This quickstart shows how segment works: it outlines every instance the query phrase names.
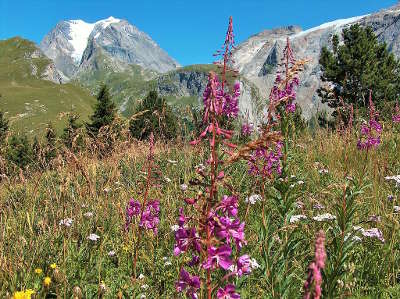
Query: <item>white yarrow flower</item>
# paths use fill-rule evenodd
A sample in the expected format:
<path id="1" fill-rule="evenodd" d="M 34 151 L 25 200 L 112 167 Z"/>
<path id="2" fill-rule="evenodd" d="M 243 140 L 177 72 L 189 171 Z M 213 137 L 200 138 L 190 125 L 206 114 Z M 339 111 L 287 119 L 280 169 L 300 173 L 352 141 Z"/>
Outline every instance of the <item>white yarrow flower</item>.
<path id="1" fill-rule="evenodd" d="M 148 289 L 149 286 L 146 284 L 142 285 L 141 288 L 145 290 Z"/>
<path id="2" fill-rule="evenodd" d="M 172 225 L 170 228 L 172 229 L 170 230 L 175 232 L 178 231 L 179 227 L 179 226 L 175 224 L 176 225 Z"/>
<path id="3" fill-rule="evenodd" d="M 394 211 L 395 213 L 399 213 L 400 211 L 400 206 L 394 206 Z"/>
<path id="4" fill-rule="evenodd" d="M 250 260 L 250 265 L 252 269 L 256 269 L 260 267 L 260 266 L 257 261 L 257 260 L 253 258 L 251 259 Z"/>
<path id="5" fill-rule="evenodd" d="M 244 200 L 246 201 L 244 202 L 252 204 L 253 206 L 257 201 L 261 201 L 262 199 L 261 195 L 257 194 L 254 194 L 252 195 Z"/>
<path id="6" fill-rule="evenodd" d="M 313 220 L 320 222 L 325 221 L 335 220 L 336 218 L 337 217 L 329 213 L 323 213 L 325 214 L 321 214 L 313 217 Z"/>
<path id="7" fill-rule="evenodd" d="M 96 234 L 92 233 L 86 238 L 88 239 L 95 242 L 101 237 Z"/>
<path id="8" fill-rule="evenodd" d="M 188 189 L 188 185 L 184 184 L 182 184 L 181 183 L 180 188 L 182 191 L 186 191 Z"/>
<path id="9" fill-rule="evenodd" d="M 65 218 L 67 219 L 63 219 L 59 221 L 59 225 L 62 226 L 70 227 L 72 225 L 73 221 L 73 219 L 69 218 Z"/>
<path id="10" fill-rule="evenodd" d="M 396 182 L 396 187 L 399 187 L 400 189 L 400 175 L 397 175 L 393 176 L 386 176 L 385 179 L 389 181 L 391 180 Z"/>
<path id="11" fill-rule="evenodd" d="M 295 215 L 291 216 L 289 221 L 290 223 L 294 223 L 298 222 L 303 219 L 307 219 L 307 216 L 301 214 L 299 215 Z"/>
<path id="12" fill-rule="evenodd" d="M 93 213 L 91 212 L 85 212 L 87 213 L 83 214 L 86 218 L 89 218 L 93 216 Z"/>
<path id="13" fill-rule="evenodd" d="M 140 278 L 140 280 L 145 278 L 146 277 L 142 274 L 141 273 L 138 277 L 139 280 Z"/>

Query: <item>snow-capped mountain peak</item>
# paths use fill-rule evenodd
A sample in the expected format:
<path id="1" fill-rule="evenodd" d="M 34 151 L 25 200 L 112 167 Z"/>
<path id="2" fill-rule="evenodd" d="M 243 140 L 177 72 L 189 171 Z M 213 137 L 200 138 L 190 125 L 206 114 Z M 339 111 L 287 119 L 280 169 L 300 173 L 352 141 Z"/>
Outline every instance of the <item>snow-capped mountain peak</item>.
<path id="1" fill-rule="evenodd" d="M 87 23 L 81 20 L 71 20 L 66 22 L 69 23 L 69 41 L 74 49 L 71 54 L 72 58 L 78 63 L 80 62 L 84 51 L 86 48 L 88 43 L 88 39 L 90 35 L 93 31 L 96 26 L 101 26 L 102 31 L 112 24 L 121 22 L 121 20 L 110 16 L 109 18 L 92 23 Z M 98 32 L 96 38 L 99 34 Z"/>
<path id="2" fill-rule="evenodd" d="M 141 66 L 141 67 L 159 72 L 164 72 L 175 69 L 179 64 L 175 61 L 163 50 L 146 34 L 127 21 L 110 16 L 109 18 L 98 21 L 94 23 L 88 23 L 82 20 L 77 20 L 61 21 L 45 36 L 40 45 L 40 47 L 47 56 L 52 59 L 59 70 L 68 78 L 72 78 L 77 75 L 78 71 L 90 68 L 94 65 L 98 65 L 94 61 L 96 55 L 106 55 L 116 65 L 128 65 L 132 64 Z"/>
<path id="3" fill-rule="evenodd" d="M 68 21 L 69 25 L 69 41 L 73 48 L 71 55 L 74 60 L 79 63 L 82 57 L 82 55 L 87 46 L 88 39 L 96 24 L 87 23 L 81 20 L 72 20 Z"/>

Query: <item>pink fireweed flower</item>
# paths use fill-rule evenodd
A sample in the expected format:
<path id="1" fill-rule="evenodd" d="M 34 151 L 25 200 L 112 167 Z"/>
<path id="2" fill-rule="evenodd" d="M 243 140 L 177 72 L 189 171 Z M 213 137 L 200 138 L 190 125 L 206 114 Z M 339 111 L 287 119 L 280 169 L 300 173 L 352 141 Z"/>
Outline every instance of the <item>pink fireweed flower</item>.
<path id="1" fill-rule="evenodd" d="M 299 80 L 297 76 L 290 78 L 288 73 L 290 68 L 297 62 L 292 51 L 289 38 L 287 38 L 287 42 L 283 54 L 283 61 L 284 69 L 278 73 L 273 86 L 271 90 L 269 99 L 272 105 L 276 107 L 282 104 L 285 104 L 285 109 L 286 113 L 291 113 L 295 112 L 296 108 L 296 104 L 294 102 L 296 98 L 296 89 L 299 85 Z M 283 81 L 281 74 L 285 75 L 285 81 Z"/>
<path id="2" fill-rule="evenodd" d="M 126 208 L 126 216 L 125 229 L 128 230 L 134 216 L 138 216 L 141 212 L 141 206 L 140 202 L 131 198 Z"/>
<path id="3" fill-rule="evenodd" d="M 232 218 L 225 216 L 216 216 L 210 224 L 211 229 L 213 229 L 217 237 L 224 239 L 227 244 L 231 244 L 231 238 L 235 243 L 239 251 L 246 243 L 244 230 L 245 224 L 238 219 Z"/>
<path id="4" fill-rule="evenodd" d="M 231 247 L 227 245 L 223 245 L 218 248 L 217 248 L 213 246 L 209 248 L 208 253 L 208 260 L 204 263 L 203 264 L 203 268 L 206 269 L 214 269 L 218 266 L 223 269 L 227 270 L 231 267 L 233 263 L 231 259 L 231 255 L 232 251 Z"/>
<path id="5" fill-rule="evenodd" d="M 245 136 L 246 137 L 251 135 L 254 129 L 253 126 L 253 124 L 249 123 L 245 122 L 247 123 L 242 124 L 241 131 L 242 136 Z"/>
<path id="6" fill-rule="evenodd" d="M 281 161 L 282 155 L 282 149 L 283 145 L 282 142 L 276 142 L 271 148 L 267 148 L 263 147 L 255 150 L 251 156 L 248 162 L 249 168 L 249 173 L 254 176 L 260 176 L 264 178 L 271 177 L 275 173 L 278 175 L 280 175 L 282 171 Z"/>
<path id="7" fill-rule="evenodd" d="M 126 216 L 125 229 L 128 231 L 134 217 L 140 216 L 139 226 L 147 229 L 148 230 L 153 230 L 154 235 L 158 233 L 159 216 L 160 208 L 158 200 L 149 201 L 142 212 L 142 207 L 139 201 L 132 199 L 130 199 L 126 208 Z"/>
<path id="8" fill-rule="evenodd" d="M 236 196 L 230 196 L 224 195 L 218 208 L 216 209 L 219 210 L 219 209 L 224 213 L 228 213 L 228 215 L 236 217 L 238 213 L 238 197 Z"/>
<path id="9" fill-rule="evenodd" d="M 194 251 L 199 252 L 201 251 L 201 247 L 200 238 L 197 233 L 195 228 L 190 228 L 186 229 L 182 227 L 180 227 L 175 233 L 175 240 L 174 255 L 178 255 L 182 253 L 183 252 L 187 252 L 191 247 Z"/>
<path id="10" fill-rule="evenodd" d="M 358 150 L 368 150 L 374 147 L 375 148 L 379 146 L 381 139 L 382 125 L 376 120 L 377 116 L 376 110 L 372 100 L 372 91 L 370 91 L 369 102 L 370 117 L 369 121 L 361 125 L 360 133 L 360 137 L 357 143 Z"/>
<path id="11" fill-rule="evenodd" d="M 140 223 L 140 226 L 144 227 L 149 230 L 153 230 L 153 234 L 157 234 L 158 230 L 157 225 L 158 227 L 159 221 L 159 213 L 160 209 L 158 200 L 155 200 L 148 202 L 144 211 L 143 211 Z"/>
<path id="12" fill-rule="evenodd" d="M 200 279 L 199 277 L 194 275 L 192 277 L 183 267 L 180 272 L 180 275 L 179 280 L 176 284 L 176 290 L 179 292 L 184 292 L 186 289 L 186 295 L 191 298 L 194 299 L 198 299 L 197 292 L 200 288 Z"/>
<path id="13" fill-rule="evenodd" d="M 231 284 L 229 284 L 224 287 L 226 288 L 219 288 L 217 292 L 217 298 L 220 299 L 240 299 L 240 296 L 237 292 L 236 294 L 235 286 Z"/>
<path id="14" fill-rule="evenodd" d="M 322 283 L 322 276 L 321 271 L 325 266 L 326 257 L 325 244 L 324 246 L 325 238 L 325 234 L 322 230 L 318 233 L 315 245 L 315 256 L 314 260 L 310 265 L 308 271 L 308 276 L 304 286 L 305 293 L 303 298 L 308 299 L 312 298 L 317 299 L 321 298 L 322 291 L 321 287 Z"/>

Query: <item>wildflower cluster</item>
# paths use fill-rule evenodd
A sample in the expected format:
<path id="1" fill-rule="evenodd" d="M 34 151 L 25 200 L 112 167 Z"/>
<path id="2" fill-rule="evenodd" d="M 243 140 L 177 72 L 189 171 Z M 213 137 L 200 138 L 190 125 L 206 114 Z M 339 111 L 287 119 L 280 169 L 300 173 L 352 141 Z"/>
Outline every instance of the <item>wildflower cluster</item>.
<path id="1" fill-rule="evenodd" d="M 248 161 L 249 169 L 249 174 L 256 176 L 260 176 L 264 178 L 268 178 L 272 177 L 275 172 L 279 176 L 282 172 L 281 160 L 282 156 L 282 147 L 283 145 L 281 141 L 277 141 L 279 142 L 271 143 L 271 147 L 261 147 L 254 150 L 250 157 Z"/>
<path id="2" fill-rule="evenodd" d="M 304 295 L 304 299 L 312 298 L 317 299 L 321 298 L 322 292 L 321 286 L 322 284 L 322 277 L 321 270 L 323 270 L 325 266 L 326 256 L 325 248 L 324 244 L 325 240 L 325 233 L 321 230 L 318 234 L 316 241 L 315 248 L 315 256 L 314 260 L 310 265 L 308 271 L 308 276 L 306 281 L 304 285 L 305 294 Z"/>
<path id="3" fill-rule="evenodd" d="M 125 229 L 129 231 L 129 227 L 132 222 L 134 217 L 141 215 L 139 225 L 140 227 L 144 227 L 148 230 L 152 230 L 155 235 L 158 231 L 157 227 L 159 223 L 160 204 L 158 200 L 154 200 L 147 202 L 142 214 L 142 207 L 139 201 L 132 199 L 130 199 L 126 208 L 126 218 Z"/>
<path id="4" fill-rule="evenodd" d="M 370 92 L 369 101 L 369 107 L 370 117 L 368 123 L 362 123 L 360 131 L 360 137 L 357 144 L 358 149 L 363 150 L 368 150 L 374 147 L 376 148 L 380 144 L 381 140 L 382 125 L 377 120 L 377 114 L 374 105 L 372 101 L 372 92 Z"/>
<path id="5" fill-rule="evenodd" d="M 206 162 L 206 166 L 197 167 L 196 171 L 200 178 L 193 184 L 203 187 L 206 192 L 198 191 L 196 198 L 185 198 L 186 203 L 193 206 L 196 213 L 191 216 L 186 216 L 182 207 L 179 212 L 178 228 L 175 233 L 175 244 L 174 251 L 175 255 L 187 254 L 192 258 L 181 270 L 176 286 L 177 292 L 186 292 L 186 295 L 192 298 L 196 298 L 203 282 L 207 290 L 207 298 L 212 298 L 213 291 L 217 290 L 216 294 L 217 298 L 240 298 L 233 284 L 228 283 L 224 286 L 220 286 L 231 277 L 249 274 L 256 263 L 250 259 L 248 255 L 238 255 L 246 243 L 244 231 L 245 223 L 240 220 L 238 213 L 239 202 L 237 195 L 229 195 L 219 196 L 219 187 L 228 185 L 224 181 L 225 173 L 222 168 L 224 156 L 221 152 L 222 145 L 234 148 L 233 144 L 229 143 L 233 132 L 220 127 L 221 120 L 225 118 L 235 118 L 238 114 L 238 100 L 240 93 L 240 84 L 236 82 L 231 93 L 225 87 L 225 74 L 228 62 L 230 58 L 233 41 L 232 17 L 230 20 L 226 40 L 224 45 L 225 49 L 223 57 L 223 69 L 220 80 L 215 73 L 210 72 L 207 86 L 203 95 L 204 110 L 203 115 L 203 122 L 207 127 L 191 145 L 197 145 L 202 140 L 207 140 L 210 152 L 210 156 Z M 188 268 L 197 269 L 202 269 L 206 272 L 205 279 L 199 272 L 197 275 L 189 273 Z M 223 271 L 227 272 L 222 279 L 213 281 L 214 276 Z"/>
<path id="6" fill-rule="evenodd" d="M 296 109 L 296 103 L 294 103 L 296 96 L 296 89 L 299 84 L 299 79 L 297 75 L 297 71 L 298 65 L 290 45 L 289 38 L 287 38 L 286 47 L 285 45 L 283 59 L 284 71 L 279 72 L 275 80 L 273 88 L 271 90 L 269 99 L 271 104 L 276 107 L 280 106 L 282 104 L 284 105 L 286 113 L 293 113 Z M 284 77 L 280 76 L 283 72 Z M 291 70 L 296 70 L 292 73 Z"/>

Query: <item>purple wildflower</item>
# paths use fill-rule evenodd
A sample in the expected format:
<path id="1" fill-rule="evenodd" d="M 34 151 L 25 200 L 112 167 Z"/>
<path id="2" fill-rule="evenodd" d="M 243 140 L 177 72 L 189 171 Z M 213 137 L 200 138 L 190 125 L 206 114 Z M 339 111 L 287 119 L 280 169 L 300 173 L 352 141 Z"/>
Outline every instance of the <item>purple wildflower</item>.
<path id="1" fill-rule="evenodd" d="M 153 230 L 153 234 L 157 234 L 158 230 L 157 225 L 158 227 L 159 221 L 159 212 L 160 210 L 159 205 L 159 201 L 155 200 L 154 200 L 147 203 L 146 207 L 143 212 L 141 217 L 140 226 L 147 228 L 145 229 Z"/>
<path id="2" fill-rule="evenodd" d="M 235 286 L 231 284 L 229 284 L 224 287 L 226 288 L 219 288 L 217 292 L 217 298 L 220 299 L 240 299 L 240 296 L 237 292 L 236 294 Z"/>
<path id="3" fill-rule="evenodd" d="M 263 147 L 255 150 L 251 156 L 248 163 L 249 167 L 249 173 L 254 176 L 268 177 L 272 176 L 274 172 L 279 175 L 281 174 L 282 170 L 281 161 L 282 153 L 282 149 L 283 145 L 281 141 L 274 144 L 274 147 L 268 148 Z"/>
<path id="4" fill-rule="evenodd" d="M 245 223 L 240 221 L 239 219 L 231 218 L 223 216 L 219 217 L 217 216 L 212 223 L 211 227 L 215 230 L 216 234 L 219 238 L 224 239 L 229 245 L 232 238 L 233 239 L 238 249 L 240 250 L 246 242 L 245 238 L 244 229 Z"/>
<path id="5" fill-rule="evenodd" d="M 176 241 L 174 249 L 174 255 L 179 255 L 180 253 L 185 252 L 190 248 L 197 252 L 201 252 L 201 248 L 200 239 L 197 233 L 195 228 L 186 229 L 181 227 L 175 233 L 175 239 Z"/>
<path id="6" fill-rule="evenodd" d="M 381 137 L 380 135 L 382 131 L 382 126 L 376 119 L 377 114 L 372 100 L 372 92 L 370 92 L 369 100 L 370 118 L 368 123 L 362 123 L 360 131 L 360 137 L 357 143 L 358 150 L 368 150 L 374 147 L 374 148 L 378 147 L 381 142 Z"/>
<path id="7" fill-rule="evenodd" d="M 321 298 L 322 291 L 321 287 L 322 283 L 322 276 L 321 271 L 325 266 L 326 257 L 326 253 L 324 244 L 325 240 L 325 233 L 321 230 L 318 234 L 316 241 L 315 248 L 315 256 L 314 261 L 310 264 L 308 272 L 308 276 L 304 286 L 305 293 L 303 298 L 308 299 L 312 298 L 317 299 Z M 314 286 L 314 292 L 312 289 Z"/>
<path id="8" fill-rule="evenodd" d="M 240 276 L 250 274 L 252 270 L 252 263 L 250 258 L 249 255 L 245 254 L 240 257 L 239 258 L 237 262 L 237 275 Z"/>
<path id="9" fill-rule="evenodd" d="M 198 298 L 197 293 L 200 287 L 200 279 L 199 277 L 194 275 L 192 277 L 183 267 L 180 272 L 180 276 L 179 280 L 176 284 L 176 288 L 178 292 L 184 292 L 186 289 L 186 295 L 191 298 L 193 299 L 197 299 Z"/>
<path id="10" fill-rule="evenodd" d="M 141 206 L 140 202 L 131 198 L 128 203 L 127 207 L 126 208 L 126 216 L 125 229 L 128 230 L 134 216 L 138 216 L 140 214 L 141 210 Z"/>
<path id="11" fill-rule="evenodd" d="M 243 124 L 242 125 L 241 130 L 241 134 L 246 137 L 251 135 L 254 129 L 252 124 L 247 122 Z"/>
<path id="12" fill-rule="evenodd" d="M 228 215 L 236 217 L 238 212 L 238 197 L 236 196 L 228 196 L 224 195 L 218 209 L 221 209 L 224 213 L 228 212 Z"/>
<path id="13" fill-rule="evenodd" d="M 206 269 L 213 269 L 217 267 L 215 266 L 218 266 L 225 270 L 228 270 L 233 263 L 232 262 L 230 257 L 232 252 L 232 250 L 230 246 L 226 245 L 223 245 L 218 248 L 217 248 L 213 246 L 209 248 L 208 253 L 208 260 L 203 264 L 203 268 Z"/>

